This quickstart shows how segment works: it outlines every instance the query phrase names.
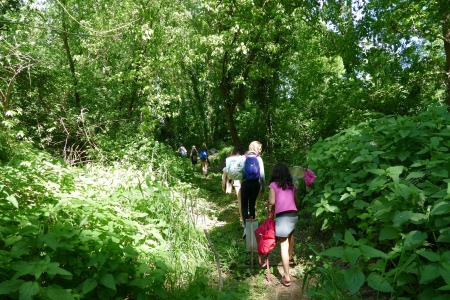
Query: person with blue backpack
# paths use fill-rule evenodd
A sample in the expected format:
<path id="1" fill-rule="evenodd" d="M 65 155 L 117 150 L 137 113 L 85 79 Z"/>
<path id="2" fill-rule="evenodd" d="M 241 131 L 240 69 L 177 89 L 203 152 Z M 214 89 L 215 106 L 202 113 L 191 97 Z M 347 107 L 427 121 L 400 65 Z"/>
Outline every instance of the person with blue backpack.
<path id="1" fill-rule="evenodd" d="M 199 156 L 201 163 L 203 174 L 205 176 L 207 176 L 208 172 L 209 159 L 208 156 L 208 151 L 205 143 L 203 143 L 201 149 L 199 153 Z"/>
<path id="2" fill-rule="evenodd" d="M 249 221 L 250 216 L 255 220 L 255 212 L 256 202 L 258 195 L 264 196 L 265 184 L 264 164 L 260 155 L 262 151 L 262 144 L 258 141 L 254 141 L 250 143 L 248 152 L 245 155 L 244 172 L 244 177 L 241 183 L 241 205 L 242 217 L 245 222 Z M 243 238 L 245 238 L 245 228 L 244 230 L 244 234 Z"/>

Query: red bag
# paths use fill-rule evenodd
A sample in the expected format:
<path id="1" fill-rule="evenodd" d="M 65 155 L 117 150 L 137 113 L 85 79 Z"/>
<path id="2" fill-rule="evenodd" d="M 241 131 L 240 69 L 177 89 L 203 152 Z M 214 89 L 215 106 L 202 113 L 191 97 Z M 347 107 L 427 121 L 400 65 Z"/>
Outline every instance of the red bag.
<path id="1" fill-rule="evenodd" d="M 270 281 L 270 274 L 268 254 L 276 245 L 277 239 L 275 232 L 274 209 L 273 205 L 269 216 L 255 231 L 255 237 L 257 242 L 258 248 L 258 256 L 259 262 L 262 267 L 267 267 L 267 280 Z M 263 262 L 261 258 L 261 257 L 263 257 Z"/>

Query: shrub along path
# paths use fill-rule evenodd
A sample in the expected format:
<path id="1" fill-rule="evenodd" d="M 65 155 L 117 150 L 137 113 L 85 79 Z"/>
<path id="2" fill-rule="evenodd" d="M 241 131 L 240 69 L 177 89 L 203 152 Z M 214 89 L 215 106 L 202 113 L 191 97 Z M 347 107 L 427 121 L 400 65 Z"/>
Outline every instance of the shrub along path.
<path id="1" fill-rule="evenodd" d="M 283 286 L 280 281 L 284 272 L 281 263 L 280 248 L 279 243 L 270 254 L 271 273 L 270 284 L 265 278 L 266 269 L 261 267 L 258 262 L 257 253 L 254 254 L 253 269 L 251 265 L 251 258 L 250 253 L 246 251 L 245 241 L 242 237 L 243 231 L 239 223 L 238 210 L 236 195 L 224 193 L 221 188 L 221 167 L 212 167 L 207 177 L 202 176 L 201 169 L 197 169 L 194 175 L 194 180 L 200 188 L 199 195 L 207 204 L 210 213 L 200 225 L 207 229 L 215 249 L 219 253 L 224 287 L 224 291 L 234 290 L 233 286 L 240 286 L 235 288 L 237 293 L 241 295 L 243 293 L 247 295 L 246 299 L 309 299 L 306 294 L 306 289 L 302 294 L 303 274 L 309 256 L 313 254 L 306 244 L 313 242 L 312 233 L 303 225 L 308 223 L 300 219 L 295 235 L 294 262 L 291 266 L 290 273 L 293 279 L 290 287 Z M 261 222 L 264 218 L 264 203 L 267 198 L 267 194 L 262 198 L 257 199 L 257 216 Z M 212 278 L 211 282 L 219 283 L 219 277 L 216 273 L 217 278 Z"/>

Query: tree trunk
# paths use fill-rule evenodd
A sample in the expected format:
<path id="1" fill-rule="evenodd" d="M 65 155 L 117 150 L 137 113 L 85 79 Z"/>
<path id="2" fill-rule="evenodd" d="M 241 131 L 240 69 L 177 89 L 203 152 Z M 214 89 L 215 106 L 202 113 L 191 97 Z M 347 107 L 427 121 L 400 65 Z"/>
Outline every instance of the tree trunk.
<path id="1" fill-rule="evenodd" d="M 61 34 L 61 36 L 63 40 L 64 46 L 68 60 L 71 74 L 73 81 L 74 90 L 76 106 L 81 108 L 81 101 L 80 96 L 78 92 L 78 82 L 76 76 L 74 62 L 71 53 L 68 41 L 67 27 L 63 17 L 63 31 Z"/>

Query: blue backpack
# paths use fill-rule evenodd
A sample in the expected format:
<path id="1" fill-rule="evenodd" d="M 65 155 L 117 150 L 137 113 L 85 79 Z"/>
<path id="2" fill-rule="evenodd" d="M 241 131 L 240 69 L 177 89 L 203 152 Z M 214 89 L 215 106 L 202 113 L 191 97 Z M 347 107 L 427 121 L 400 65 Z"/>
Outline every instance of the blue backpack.
<path id="1" fill-rule="evenodd" d="M 258 158 L 257 160 L 258 155 L 254 155 L 250 156 L 246 154 L 245 153 L 246 161 L 245 159 L 244 169 L 244 173 L 245 179 L 250 180 L 259 180 L 260 176 L 260 168 Z"/>
<path id="2" fill-rule="evenodd" d="M 202 160 L 206 160 L 207 158 L 207 150 L 203 149 L 201 150 L 200 150 L 199 154 L 199 158 Z"/>

